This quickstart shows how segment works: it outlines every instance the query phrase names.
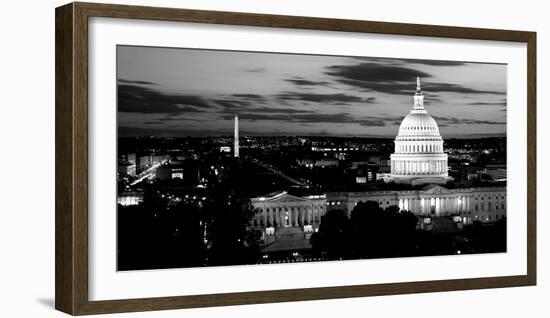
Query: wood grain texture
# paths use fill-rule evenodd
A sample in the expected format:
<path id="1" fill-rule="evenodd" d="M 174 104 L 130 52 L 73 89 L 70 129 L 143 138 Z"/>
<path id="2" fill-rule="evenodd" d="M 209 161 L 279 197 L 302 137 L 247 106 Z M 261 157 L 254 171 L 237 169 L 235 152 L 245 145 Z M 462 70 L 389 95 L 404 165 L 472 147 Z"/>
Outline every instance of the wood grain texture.
<path id="1" fill-rule="evenodd" d="M 75 4 L 73 14 L 74 42 L 73 54 L 75 59 L 73 84 L 74 90 L 73 129 L 74 155 L 73 153 L 74 166 L 73 221 L 75 234 L 78 238 L 74 242 L 75 267 L 74 274 L 75 280 L 74 284 L 76 292 L 74 298 L 76 313 L 80 313 L 80 309 L 88 303 L 89 280 L 88 275 L 88 17 L 85 11 L 79 9 L 79 4 Z"/>
<path id="2" fill-rule="evenodd" d="M 74 5 L 70 4 L 56 9 L 55 46 L 56 53 L 55 58 L 56 79 L 55 88 L 55 94 L 56 98 L 55 109 L 56 114 L 55 119 L 55 194 L 56 198 L 55 209 L 55 308 L 65 312 L 74 313 L 75 307 L 73 300 L 75 293 L 73 272 L 75 268 L 73 243 L 75 238 L 73 230 L 74 226 L 72 213 L 73 209 L 73 147 L 72 143 L 73 137 L 72 123 L 73 117 L 73 56 L 72 51 L 74 46 L 73 41 L 72 14 Z"/>
<path id="3" fill-rule="evenodd" d="M 536 53 L 536 33 L 530 33 L 527 45 L 528 46 L 527 53 L 527 117 L 527 189 L 527 260 L 528 280 L 532 285 L 536 285 L 537 258 L 536 255 L 536 210 L 537 194 L 536 189 L 537 185 L 536 142 L 537 142 L 536 101 L 537 82 L 536 77 L 537 72 Z"/>
<path id="4" fill-rule="evenodd" d="M 75 315 L 232 305 L 337 298 L 460 290 L 535 285 L 536 281 L 536 33 L 532 32 L 379 22 L 257 14 L 101 4 L 83 3 L 78 2 L 56 8 L 56 309 Z M 106 17 L 254 26 L 350 32 L 356 32 L 519 42 L 527 43 L 528 79 L 528 127 L 527 142 L 528 146 L 527 231 L 527 275 L 382 284 L 315 288 L 155 298 L 88 301 L 88 86 L 88 17 Z"/>

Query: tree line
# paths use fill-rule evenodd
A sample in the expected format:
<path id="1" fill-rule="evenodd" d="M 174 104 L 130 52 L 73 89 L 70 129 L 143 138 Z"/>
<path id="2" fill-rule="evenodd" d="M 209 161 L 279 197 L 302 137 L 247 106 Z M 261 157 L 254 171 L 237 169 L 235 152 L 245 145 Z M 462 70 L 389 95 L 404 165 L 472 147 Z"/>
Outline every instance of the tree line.
<path id="1" fill-rule="evenodd" d="M 314 233 L 311 238 L 311 243 L 315 252 L 329 259 L 342 259 L 375 258 L 408 256 L 414 253 L 415 249 L 416 228 L 418 220 L 414 214 L 408 211 L 400 211 L 397 206 L 390 206 L 384 209 L 379 206 L 378 202 L 372 201 L 360 202 L 354 207 L 349 216 L 342 210 L 330 210 L 322 218 L 318 232 Z"/>

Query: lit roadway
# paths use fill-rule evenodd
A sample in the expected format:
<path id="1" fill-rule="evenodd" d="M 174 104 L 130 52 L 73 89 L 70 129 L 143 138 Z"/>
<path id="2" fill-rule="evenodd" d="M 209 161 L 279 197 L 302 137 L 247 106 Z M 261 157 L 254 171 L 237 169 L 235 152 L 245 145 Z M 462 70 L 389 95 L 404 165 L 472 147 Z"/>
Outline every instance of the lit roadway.
<path id="1" fill-rule="evenodd" d="M 150 179 L 154 178 L 155 174 L 155 170 L 160 166 L 166 162 L 166 161 L 160 163 L 154 164 L 146 170 L 139 174 L 139 175 L 138 179 L 137 179 L 130 184 L 132 186 L 141 182 L 146 179 Z"/>
<path id="2" fill-rule="evenodd" d="M 281 171 L 274 167 L 268 164 L 262 162 L 254 158 L 250 159 L 257 164 L 267 169 L 273 173 L 280 176 L 293 183 L 297 185 L 304 186 L 307 184 L 303 182 L 295 179 L 285 174 Z"/>

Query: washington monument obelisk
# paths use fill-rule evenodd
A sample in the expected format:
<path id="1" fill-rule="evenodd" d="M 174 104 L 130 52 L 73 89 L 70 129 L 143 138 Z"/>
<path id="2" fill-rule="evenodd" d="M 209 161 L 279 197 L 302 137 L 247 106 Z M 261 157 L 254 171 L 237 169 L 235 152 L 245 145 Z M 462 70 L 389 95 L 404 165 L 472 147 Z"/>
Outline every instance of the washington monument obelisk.
<path id="1" fill-rule="evenodd" d="M 234 157 L 237 158 L 239 157 L 239 132 L 238 115 L 235 115 L 234 124 Z"/>

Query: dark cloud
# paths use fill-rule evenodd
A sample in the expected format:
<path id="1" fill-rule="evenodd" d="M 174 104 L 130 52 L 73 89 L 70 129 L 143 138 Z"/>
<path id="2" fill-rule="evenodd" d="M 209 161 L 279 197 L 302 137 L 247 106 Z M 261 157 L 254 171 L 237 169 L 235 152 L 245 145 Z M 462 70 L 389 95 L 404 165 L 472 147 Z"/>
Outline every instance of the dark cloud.
<path id="1" fill-rule="evenodd" d="M 289 79 L 285 79 L 285 81 L 292 83 L 295 85 L 300 86 L 325 86 L 330 84 L 330 82 L 324 81 L 313 81 L 305 79 L 301 77 L 296 77 Z"/>
<path id="2" fill-rule="evenodd" d="M 133 80 L 122 79 L 118 79 L 119 84 L 120 83 L 127 84 L 131 84 L 148 85 L 158 85 L 155 83 L 147 81 Z"/>
<path id="3" fill-rule="evenodd" d="M 413 83 L 416 81 L 416 77 L 419 76 L 424 78 L 431 77 L 431 75 L 422 71 L 406 67 L 380 64 L 374 63 L 359 63 L 361 64 L 343 65 L 336 65 L 328 66 L 326 74 L 350 81 L 369 82 L 406 82 Z"/>
<path id="4" fill-rule="evenodd" d="M 363 89 L 369 91 L 373 91 L 396 95 L 413 95 L 416 89 L 416 80 L 408 82 L 373 82 L 344 79 L 339 79 L 338 81 L 345 84 Z M 436 95 L 431 95 L 434 93 L 457 93 L 480 94 L 491 94 L 502 95 L 506 92 L 486 90 L 478 90 L 454 84 L 444 83 L 435 83 L 422 81 L 422 89 L 426 95 L 430 95 L 429 99 L 433 102 Z"/>
<path id="5" fill-rule="evenodd" d="M 383 58 L 361 57 L 353 57 L 353 59 L 365 61 L 382 63 L 394 65 L 402 65 L 405 63 L 410 63 L 426 65 L 435 66 L 460 66 L 465 65 L 469 62 L 458 61 L 440 60 L 413 59 L 405 59 Z"/>
<path id="6" fill-rule="evenodd" d="M 434 92 L 451 92 L 460 93 L 483 94 L 497 94 L 499 95 L 506 94 L 506 92 L 499 91 L 483 90 L 479 90 L 458 85 L 454 84 L 446 83 L 432 83 L 428 82 L 426 83 L 422 83 L 422 88 L 427 91 Z"/>
<path id="7" fill-rule="evenodd" d="M 347 79 L 343 78 L 336 81 L 344 84 L 356 87 L 368 91 L 373 91 L 395 95 L 413 95 L 415 91 L 416 85 L 411 85 L 411 83 L 394 83 L 376 82 L 372 82 L 355 80 Z"/>
<path id="8" fill-rule="evenodd" d="M 444 124 L 455 124 L 468 125 L 475 124 L 496 125 L 504 125 L 507 123 L 505 122 L 494 121 L 482 120 L 472 119 L 462 118 L 450 117 L 436 116 L 432 115 L 433 118 L 438 121 L 439 126 L 441 126 L 440 121 Z"/>
<path id="9" fill-rule="evenodd" d="M 427 106 L 431 106 L 435 104 L 440 104 L 444 102 L 444 100 L 440 97 L 431 93 L 427 93 L 424 100 L 424 104 Z"/>
<path id="10" fill-rule="evenodd" d="M 198 96 L 188 95 L 169 94 L 143 87 L 134 85 L 118 84 L 118 112 L 140 113 L 153 114 L 178 114 L 188 112 L 203 112 L 205 108 L 210 108 L 211 106 L 208 101 Z"/>
<path id="11" fill-rule="evenodd" d="M 476 102 L 468 103 L 468 105 L 479 106 L 507 106 L 507 102 L 505 101 L 502 101 L 498 102 Z"/>
<path id="12" fill-rule="evenodd" d="M 265 100 L 265 97 L 261 95 L 255 94 L 232 94 L 231 96 L 238 98 L 241 98 L 251 100 Z"/>
<path id="13" fill-rule="evenodd" d="M 431 77 L 431 75 L 422 71 L 407 67 L 393 65 L 389 65 L 373 63 L 359 63 L 361 64 L 341 65 L 333 65 L 327 67 L 326 74 L 334 76 L 338 82 L 368 91 L 373 91 L 391 94 L 405 95 L 409 95 L 413 94 L 416 87 L 416 78 L 419 76 L 424 78 Z"/>
<path id="14" fill-rule="evenodd" d="M 247 110 L 248 112 L 255 113 L 284 113 L 289 114 L 308 113 L 314 113 L 314 111 L 297 109 L 293 108 L 272 108 L 264 107 L 262 108 L 254 108 Z"/>
<path id="15" fill-rule="evenodd" d="M 277 95 L 277 98 L 281 100 L 294 100 L 311 102 L 320 103 L 345 103 L 358 102 L 369 103 L 374 102 L 375 98 L 373 97 L 367 98 L 363 98 L 358 96 L 345 94 L 341 93 L 333 94 L 318 94 L 312 93 L 292 92 L 288 92 Z"/>
<path id="16" fill-rule="evenodd" d="M 244 105 L 245 106 L 251 105 L 249 101 L 242 100 L 228 99 L 214 99 L 213 101 L 217 104 L 223 107 L 224 109 L 229 110 L 237 111 L 238 110 L 243 109 Z"/>
<path id="17" fill-rule="evenodd" d="M 326 74 L 336 77 L 338 82 L 366 90 L 398 95 L 408 95 L 413 94 L 416 88 L 416 77 L 428 78 L 432 77 L 432 75 L 422 71 L 409 67 L 371 63 L 359 63 L 361 64 L 341 65 L 336 65 L 328 66 Z M 422 81 L 422 90 L 435 93 L 444 92 L 480 94 L 506 94 L 501 91 L 480 90 L 449 83 L 435 83 L 427 81 Z M 449 65 L 458 65 L 463 62 L 442 61 L 416 60 L 420 64 L 424 64 L 429 63 L 442 65 L 446 62 Z"/>
<path id="18" fill-rule="evenodd" d="M 386 122 L 384 120 L 380 119 L 366 119 L 359 123 L 363 126 L 368 126 L 366 127 L 373 126 L 377 127 L 386 126 Z"/>
<path id="19" fill-rule="evenodd" d="M 186 117 L 180 117 L 174 116 L 172 117 L 168 117 L 160 118 L 159 120 L 163 122 L 174 121 L 208 121 L 205 119 L 201 119 Z"/>
<path id="20" fill-rule="evenodd" d="M 401 59 L 400 61 L 411 63 L 426 65 L 435 66 L 462 66 L 468 64 L 465 62 L 458 61 L 442 60 L 432 60 L 412 59 Z"/>
<path id="21" fill-rule="evenodd" d="M 256 100 L 263 100 L 265 98 L 259 95 L 251 94 L 234 94 L 233 97 L 240 97 L 248 100 L 236 99 L 215 99 L 212 101 L 219 105 L 223 108 L 220 113 L 223 115 L 231 115 L 243 113 L 248 114 L 278 114 L 276 113 L 285 114 L 314 113 L 310 110 L 304 110 L 293 108 L 267 107 L 257 107 L 256 104 L 257 104 Z"/>

